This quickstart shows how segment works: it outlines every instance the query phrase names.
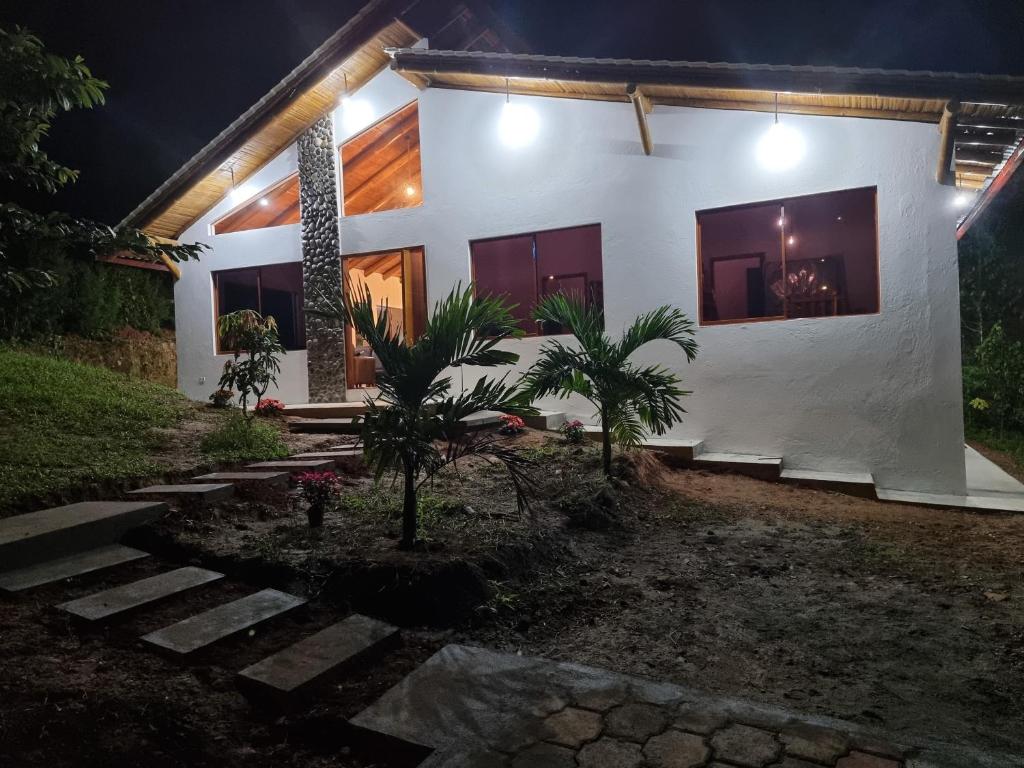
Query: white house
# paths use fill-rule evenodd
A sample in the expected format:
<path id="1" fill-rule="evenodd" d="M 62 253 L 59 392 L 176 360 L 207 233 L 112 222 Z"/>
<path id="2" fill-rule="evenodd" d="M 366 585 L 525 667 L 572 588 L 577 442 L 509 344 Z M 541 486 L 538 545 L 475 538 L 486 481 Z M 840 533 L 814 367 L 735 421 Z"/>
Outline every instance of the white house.
<path id="1" fill-rule="evenodd" d="M 529 320 L 531 304 L 549 291 L 573 291 L 602 306 L 607 330 L 615 334 L 636 315 L 664 303 L 679 307 L 698 323 L 699 357 L 689 366 L 670 345 L 644 350 L 644 359 L 676 369 L 692 393 L 674 436 L 703 440 L 705 450 L 782 458 L 787 468 L 872 475 L 878 487 L 959 496 L 965 492 L 956 239 L 1021 161 L 1024 78 L 803 67 L 575 59 L 505 53 L 494 30 L 475 18 L 477 38 L 494 51 L 454 51 L 445 17 L 397 13 L 388 0 L 376 0 L 125 219 L 155 235 L 211 246 L 200 262 L 174 266 L 180 390 L 201 401 L 214 389 L 226 356 L 217 344 L 217 314 L 248 306 L 277 317 L 288 350 L 276 395 L 289 404 L 361 399 L 375 379 L 374 360 L 352 334 L 326 330 L 303 316 L 304 286 L 365 282 L 411 337 L 421 327 L 428 308 L 459 282 L 512 297 L 528 337 L 509 342 L 525 371 L 552 329 Z M 591 421 L 589 404 L 541 403 Z M 455 372 L 469 386 L 479 370 Z"/>

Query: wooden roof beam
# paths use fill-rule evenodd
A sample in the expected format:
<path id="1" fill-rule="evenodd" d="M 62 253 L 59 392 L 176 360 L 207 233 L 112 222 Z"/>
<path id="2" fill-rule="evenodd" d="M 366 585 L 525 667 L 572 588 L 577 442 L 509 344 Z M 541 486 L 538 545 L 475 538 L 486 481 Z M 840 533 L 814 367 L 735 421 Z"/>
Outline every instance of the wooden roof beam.
<path id="1" fill-rule="evenodd" d="M 653 143 L 647 119 L 647 115 L 652 109 L 650 101 L 636 84 L 628 84 L 626 91 L 628 96 L 633 105 L 639 129 L 642 147 L 646 155 L 651 155 L 653 150 Z"/>
<path id="2" fill-rule="evenodd" d="M 961 104 L 956 100 L 951 100 L 946 104 L 939 123 L 940 141 L 939 154 L 936 172 L 936 180 L 941 184 L 951 186 L 955 184 L 955 176 L 953 170 L 953 160 L 957 119 Z"/>
<path id="3" fill-rule="evenodd" d="M 995 197 L 1006 185 L 1024 162 L 1024 142 L 1023 140 L 995 177 L 978 197 L 973 206 L 958 226 L 956 236 L 958 240 L 962 238 Z"/>

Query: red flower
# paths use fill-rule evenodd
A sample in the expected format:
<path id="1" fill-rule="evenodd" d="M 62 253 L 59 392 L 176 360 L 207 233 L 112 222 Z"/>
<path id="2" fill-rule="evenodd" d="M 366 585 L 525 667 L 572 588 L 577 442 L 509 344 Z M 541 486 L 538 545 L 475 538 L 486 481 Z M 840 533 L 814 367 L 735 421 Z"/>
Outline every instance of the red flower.
<path id="1" fill-rule="evenodd" d="M 279 400 L 271 398 L 266 398 L 258 401 L 255 410 L 258 415 L 265 416 L 270 416 L 279 414 L 284 411 L 284 404 Z"/>

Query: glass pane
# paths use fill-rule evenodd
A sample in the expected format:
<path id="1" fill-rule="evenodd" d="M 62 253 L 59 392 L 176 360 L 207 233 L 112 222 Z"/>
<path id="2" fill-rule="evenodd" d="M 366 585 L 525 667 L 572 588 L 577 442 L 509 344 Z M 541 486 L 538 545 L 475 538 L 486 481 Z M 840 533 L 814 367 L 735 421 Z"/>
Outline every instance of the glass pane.
<path id="1" fill-rule="evenodd" d="M 297 262 L 261 267 L 262 312 L 264 316 L 273 316 L 277 322 L 281 342 L 287 351 L 305 348 L 303 305 L 302 266 Z"/>
<path id="2" fill-rule="evenodd" d="M 296 174 L 265 191 L 258 197 L 220 219 L 213 224 L 214 234 L 218 235 L 228 233 L 298 223 L 300 219 L 298 175 Z"/>
<path id="3" fill-rule="evenodd" d="M 783 316 L 782 300 L 785 292 L 782 270 L 782 208 L 778 203 L 698 213 L 702 289 L 701 322 L 710 322 Z"/>
<path id="4" fill-rule="evenodd" d="M 536 276 L 533 251 L 534 239 L 532 235 L 524 235 L 476 242 L 471 245 L 474 284 L 476 296 L 503 297 L 508 305 L 513 305 L 511 312 L 520 328 L 530 335 L 537 334 L 537 327 L 532 315 L 537 293 Z"/>
<path id="5" fill-rule="evenodd" d="M 786 201 L 786 317 L 809 317 L 872 313 L 878 312 L 877 239 L 875 217 L 875 190 L 871 188 L 822 194 Z"/>
<path id="6" fill-rule="evenodd" d="M 542 232 L 536 234 L 537 254 L 537 268 L 542 296 L 561 293 L 602 309 L 603 299 L 603 281 L 601 251 L 601 232 L 599 224 Z M 549 334 L 565 332 L 560 326 L 542 328 L 544 333 Z"/>
<path id="7" fill-rule="evenodd" d="M 340 149 L 344 198 L 344 215 L 352 215 L 418 206 L 422 203 L 422 186 L 417 102 L 413 102 L 347 141 Z"/>
<path id="8" fill-rule="evenodd" d="M 217 287 L 217 309 L 220 316 L 244 309 L 259 311 L 259 303 L 257 273 L 257 269 L 245 269 L 214 273 Z"/>

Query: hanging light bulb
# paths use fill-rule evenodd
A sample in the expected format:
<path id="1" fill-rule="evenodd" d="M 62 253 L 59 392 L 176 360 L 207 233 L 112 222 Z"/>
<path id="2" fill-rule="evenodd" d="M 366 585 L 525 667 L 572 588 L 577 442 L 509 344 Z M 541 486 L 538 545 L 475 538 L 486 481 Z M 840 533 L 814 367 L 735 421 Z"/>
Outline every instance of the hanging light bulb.
<path id="1" fill-rule="evenodd" d="M 530 105 L 518 102 L 514 104 L 510 102 L 509 79 L 506 77 L 506 99 L 499 122 L 499 136 L 502 142 L 509 148 L 518 148 L 523 147 L 533 142 L 539 132 L 539 119 L 537 113 Z"/>
<path id="2" fill-rule="evenodd" d="M 246 195 L 245 190 L 236 186 L 234 171 L 234 162 L 228 168 L 231 180 L 231 188 L 228 196 L 230 201 L 233 203 L 238 203 L 245 199 Z"/>
<path id="3" fill-rule="evenodd" d="M 805 154 L 805 143 L 802 135 L 792 127 L 779 122 L 778 113 L 778 94 L 775 93 L 775 111 L 773 124 L 760 140 L 757 146 L 757 154 L 760 164 L 768 170 L 775 171 L 787 170 L 798 164 Z"/>

